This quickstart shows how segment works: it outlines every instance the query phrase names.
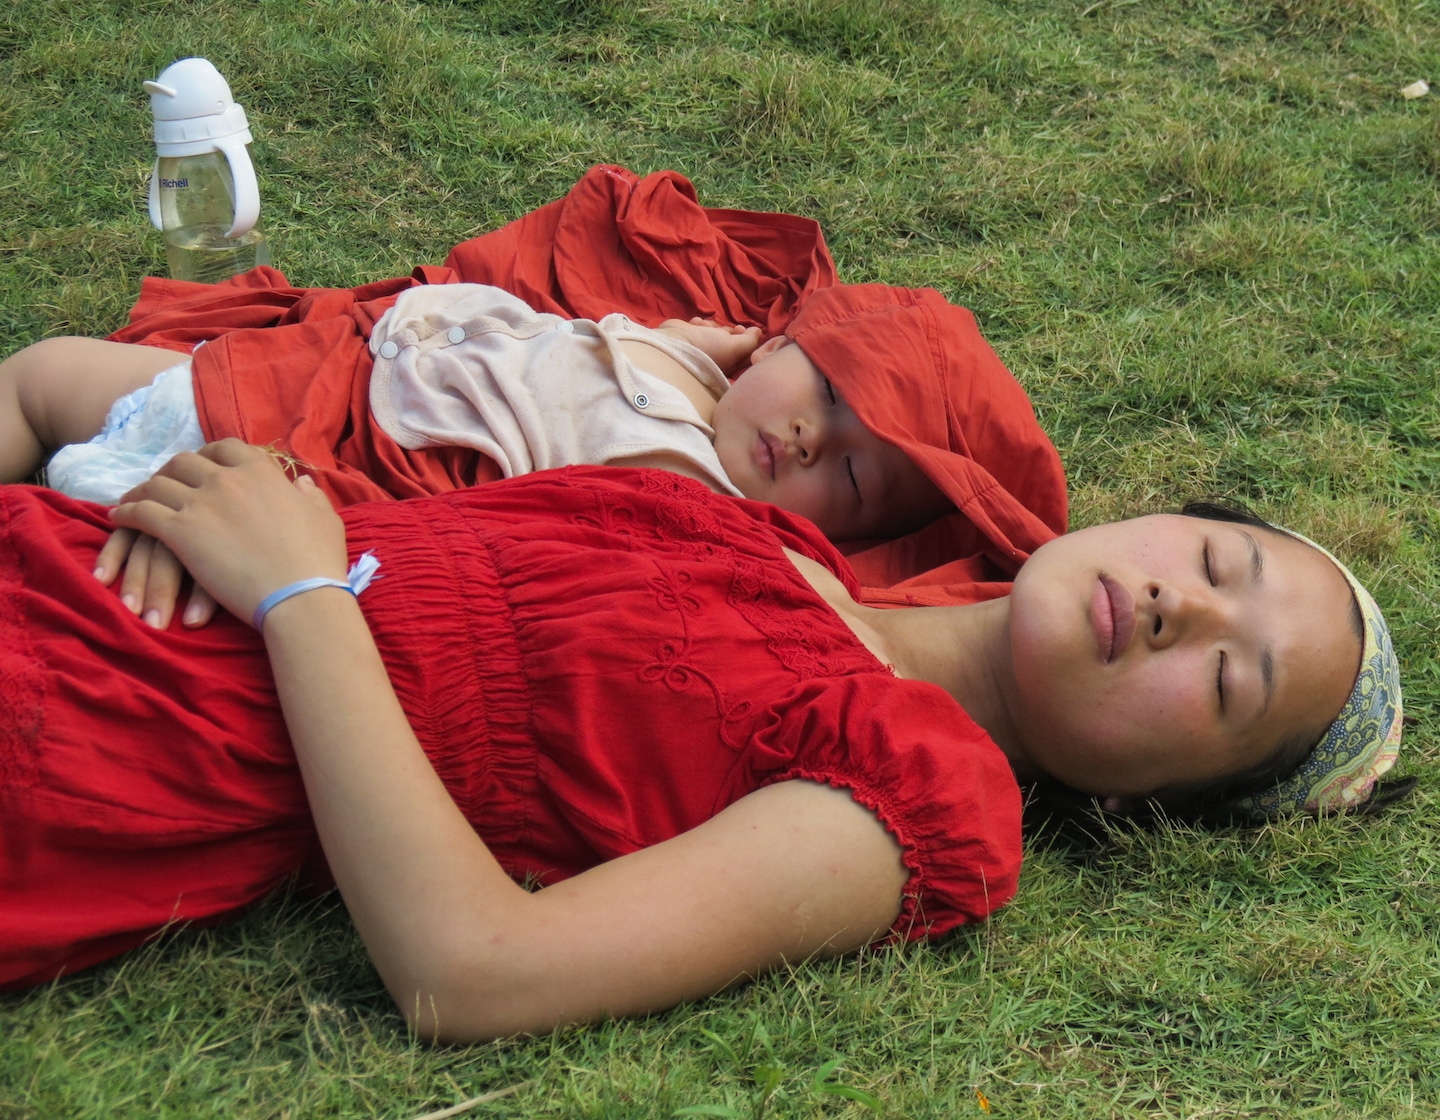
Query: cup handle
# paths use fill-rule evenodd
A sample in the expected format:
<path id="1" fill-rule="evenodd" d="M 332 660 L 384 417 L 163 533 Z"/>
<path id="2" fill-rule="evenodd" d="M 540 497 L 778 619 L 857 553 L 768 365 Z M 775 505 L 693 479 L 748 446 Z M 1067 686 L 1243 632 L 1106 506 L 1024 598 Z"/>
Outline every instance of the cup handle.
<path id="1" fill-rule="evenodd" d="M 252 163 L 244 143 L 233 139 L 220 140 L 217 146 L 225 155 L 229 162 L 235 193 L 235 210 L 233 223 L 225 236 L 232 239 L 242 236 L 255 226 L 259 213 L 259 202 L 258 185 Z"/>
<path id="2" fill-rule="evenodd" d="M 159 167 L 157 158 L 153 166 L 148 191 L 148 207 L 150 220 L 157 230 L 163 230 L 162 215 L 159 196 Z"/>

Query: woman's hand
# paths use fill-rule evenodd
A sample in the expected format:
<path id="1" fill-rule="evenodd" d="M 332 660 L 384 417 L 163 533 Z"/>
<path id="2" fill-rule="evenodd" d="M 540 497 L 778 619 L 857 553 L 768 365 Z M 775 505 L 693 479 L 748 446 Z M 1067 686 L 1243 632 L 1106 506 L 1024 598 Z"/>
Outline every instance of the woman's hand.
<path id="1" fill-rule="evenodd" d="M 122 573 L 121 602 L 153 628 L 164 629 L 169 626 L 184 578 L 188 573 L 168 547 L 152 537 L 132 529 L 114 530 L 98 555 L 94 575 L 107 587 Z M 203 587 L 193 584 L 182 619 L 182 625 L 189 628 L 201 628 L 212 619 L 217 608 L 215 600 Z"/>
<path id="2" fill-rule="evenodd" d="M 343 580 L 347 571 L 344 528 L 325 496 L 308 476 L 291 482 L 265 451 L 232 439 L 210 444 L 195 453 L 178 454 L 150 480 L 129 492 L 110 514 L 115 525 L 147 534 L 160 542 L 212 597 L 237 617 L 247 620 L 267 594 L 299 580 L 320 576 Z"/>

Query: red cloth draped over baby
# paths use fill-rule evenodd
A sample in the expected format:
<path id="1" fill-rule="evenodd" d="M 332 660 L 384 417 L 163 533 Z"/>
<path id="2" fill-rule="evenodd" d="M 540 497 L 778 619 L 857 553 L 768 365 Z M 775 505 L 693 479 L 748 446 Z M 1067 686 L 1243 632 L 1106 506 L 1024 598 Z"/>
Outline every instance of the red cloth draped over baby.
<path id="1" fill-rule="evenodd" d="M 146 277 L 129 325 L 110 336 L 114 340 L 194 352 L 194 374 L 199 421 L 208 439 L 235 437 L 276 448 L 300 462 L 338 504 L 433 494 L 499 478 L 497 465 L 471 448 L 444 447 L 410 451 L 400 447 L 374 421 L 369 408 L 369 330 L 402 290 L 420 283 L 477 282 L 503 287 L 542 311 L 592 320 L 617 310 L 651 326 L 667 318 L 707 317 L 726 324 L 759 325 L 768 337 L 787 330 L 807 296 L 836 285 L 835 268 L 817 222 L 792 215 L 702 208 L 689 181 L 671 170 L 640 177 L 618 166 L 596 166 L 566 196 L 499 229 L 455 246 L 443 267 L 422 266 L 408 276 L 345 289 L 295 289 L 278 270 L 261 267 L 218 286 Z M 939 432 L 941 453 L 920 463 L 963 510 L 924 531 L 853 555 L 869 602 L 959 603 L 1003 594 L 1013 573 L 1033 549 L 1066 527 L 1065 480 L 1057 455 L 1020 389 L 977 332 L 972 329 L 944 371 L 963 388 L 940 389 L 948 430 Z M 911 449 L 935 408 L 934 393 L 886 392 L 887 377 L 872 376 L 855 410 L 881 437 Z"/>
<path id="2" fill-rule="evenodd" d="M 1008 593 L 1008 580 L 1036 547 L 1066 528 L 1065 481 L 1058 454 L 1041 430 L 1025 392 L 981 336 L 972 312 L 950 303 L 936 290 L 870 284 L 833 286 L 810 295 L 786 330 L 872 432 L 903 450 L 953 503 L 957 511 L 897 540 L 842 545 L 871 605 L 918 605 L 973 601 Z"/>

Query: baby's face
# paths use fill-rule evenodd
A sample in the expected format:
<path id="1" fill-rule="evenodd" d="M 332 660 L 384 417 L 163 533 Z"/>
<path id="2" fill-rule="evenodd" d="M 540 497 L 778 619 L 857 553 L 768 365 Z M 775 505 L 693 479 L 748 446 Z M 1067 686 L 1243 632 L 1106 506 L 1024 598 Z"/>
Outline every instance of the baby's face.
<path id="1" fill-rule="evenodd" d="M 751 365 L 717 403 L 712 420 L 716 453 L 729 479 L 748 498 L 769 502 L 811 520 L 832 541 L 892 538 L 921 526 L 954 507 L 904 452 L 871 433 L 797 344 L 781 335 L 755 350 Z"/>

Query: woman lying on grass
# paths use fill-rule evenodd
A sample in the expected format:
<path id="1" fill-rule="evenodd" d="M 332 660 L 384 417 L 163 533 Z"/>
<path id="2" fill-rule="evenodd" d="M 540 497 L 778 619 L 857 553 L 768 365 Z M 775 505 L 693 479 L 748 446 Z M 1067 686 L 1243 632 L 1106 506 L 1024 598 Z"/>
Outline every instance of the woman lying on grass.
<path id="1" fill-rule="evenodd" d="M 1400 698 L 1389 637 L 1371 599 L 1327 553 L 1277 529 L 1160 515 L 1082 530 L 1043 546 L 1022 569 L 1008 598 L 949 608 L 875 610 L 856 605 L 854 575 L 813 525 L 765 505 L 724 498 L 669 472 L 578 467 L 417 501 L 354 506 L 338 516 L 308 479 L 292 484 L 262 451 L 229 441 L 179 456 L 112 513 L 30 486 L 0 489 L 5 531 L 0 756 L 0 985 L 34 985 L 135 946 L 171 921 L 215 921 L 257 900 L 288 875 L 328 865 L 382 978 L 413 1027 L 429 1039 L 470 1040 L 662 1008 L 778 966 L 891 938 L 933 937 L 982 918 L 1013 896 L 1020 866 L 1020 780 L 1048 777 L 1098 796 L 1330 811 L 1365 800 L 1398 746 Z M 113 524 L 160 538 L 228 611 L 200 630 L 144 627 L 91 572 Z M 346 573 L 379 562 L 372 582 Z"/>

